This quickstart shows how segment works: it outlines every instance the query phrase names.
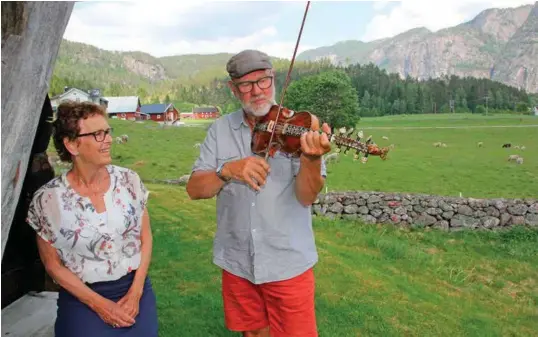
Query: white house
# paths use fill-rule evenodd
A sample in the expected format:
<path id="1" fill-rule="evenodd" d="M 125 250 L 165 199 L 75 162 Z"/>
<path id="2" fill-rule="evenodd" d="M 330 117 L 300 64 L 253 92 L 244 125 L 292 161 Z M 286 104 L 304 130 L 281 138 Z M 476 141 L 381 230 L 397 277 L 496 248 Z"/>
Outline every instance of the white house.
<path id="1" fill-rule="evenodd" d="M 79 102 L 91 102 L 96 103 L 106 108 L 108 105 L 108 100 L 100 95 L 100 89 L 94 89 L 86 91 L 81 90 L 77 88 L 73 88 L 65 87 L 63 93 L 55 96 L 51 98 L 51 106 L 55 112 L 59 104 L 65 101 L 69 100 Z"/>

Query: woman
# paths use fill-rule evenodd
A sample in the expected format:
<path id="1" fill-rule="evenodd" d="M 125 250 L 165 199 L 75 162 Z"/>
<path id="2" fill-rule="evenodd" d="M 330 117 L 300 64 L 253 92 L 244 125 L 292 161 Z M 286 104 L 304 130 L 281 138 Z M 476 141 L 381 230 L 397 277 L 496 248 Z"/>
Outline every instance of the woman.
<path id="1" fill-rule="evenodd" d="M 136 172 L 128 169 L 112 165 L 110 151 L 112 140 L 111 129 L 107 121 L 107 115 L 101 106 L 87 102 L 78 103 L 68 102 L 59 105 L 53 131 L 54 144 L 61 161 L 72 162 L 72 169 L 53 179 L 36 191 L 31 202 L 27 221 L 36 232 L 39 253 L 47 272 L 60 285 L 55 333 L 55 337 L 99 337 L 106 336 L 153 337 L 158 335 L 156 301 L 150 281 L 147 275 L 152 251 L 152 237 L 148 212 L 146 207 L 148 192 Z"/>

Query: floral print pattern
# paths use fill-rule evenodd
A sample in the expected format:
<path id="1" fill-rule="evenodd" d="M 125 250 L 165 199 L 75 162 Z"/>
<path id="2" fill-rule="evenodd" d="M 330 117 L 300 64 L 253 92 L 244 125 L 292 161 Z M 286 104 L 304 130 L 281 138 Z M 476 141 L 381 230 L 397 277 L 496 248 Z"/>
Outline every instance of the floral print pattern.
<path id="1" fill-rule="evenodd" d="M 53 179 L 36 191 L 29 208 L 27 222 L 42 238 L 56 248 L 63 264 L 86 283 L 117 280 L 140 265 L 142 216 L 147 203 L 148 192 L 137 173 L 129 169 L 108 164 L 107 169 L 110 175 L 110 186 L 104 196 L 106 211 L 103 221 L 89 198 L 81 196 L 70 186 L 65 173 Z"/>

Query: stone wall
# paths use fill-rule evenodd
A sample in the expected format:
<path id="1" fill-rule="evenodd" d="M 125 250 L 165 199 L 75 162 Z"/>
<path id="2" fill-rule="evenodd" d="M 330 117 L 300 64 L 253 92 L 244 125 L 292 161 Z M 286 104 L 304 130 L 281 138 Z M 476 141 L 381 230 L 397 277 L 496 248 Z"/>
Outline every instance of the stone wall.
<path id="1" fill-rule="evenodd" d="M 447 230 L 475 229 L 480 228 L 492 229 L 518 225 L 526 225 L 538 228 L 538 199 L 481 199 L 448 197 L 420 194 L 409 194 L 374 192 L 332 192 L 325 194 L 320 194 L 313 206 L 312 211 L 315 216 L 324 216 L 330 218 L 356 219 L 366 223 L 382 223 L 418 227 L 436 227 Z"/>

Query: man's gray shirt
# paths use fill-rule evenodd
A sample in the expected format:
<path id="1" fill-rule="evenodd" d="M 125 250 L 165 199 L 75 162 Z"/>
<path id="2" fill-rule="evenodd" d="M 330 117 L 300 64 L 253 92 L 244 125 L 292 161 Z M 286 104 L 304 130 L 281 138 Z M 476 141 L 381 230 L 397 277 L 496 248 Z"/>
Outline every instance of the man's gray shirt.
<path id="1" fill-rule="evenodd" d="M 247 279 L 256 284 L 288 279 L 300 274 L 316 264 L 318 258 L 312 226 L 311 206 L 306 207 L 300 204 L 295 193 L 295 176 L 299 173 L 300 159 L 288 157 L 278 151 L 273 158 L 269 157 L 270 172 L 260 192 L 254 191 L 248 184 L 233 180 L 225 184 L 217 196 L 217 229 L 214 241 L 213 263 L 233 274 Z M 251 132 L 241 109 L 218 119 L 212 124 L 200 149 L 200 154 L 193 167 L 193 171 L 206 170 L 215 170 L 223 163 L 253 156 L 251 149 Z M 320 174 L 326 177 L 326 166 L 323 160 Z"/>

